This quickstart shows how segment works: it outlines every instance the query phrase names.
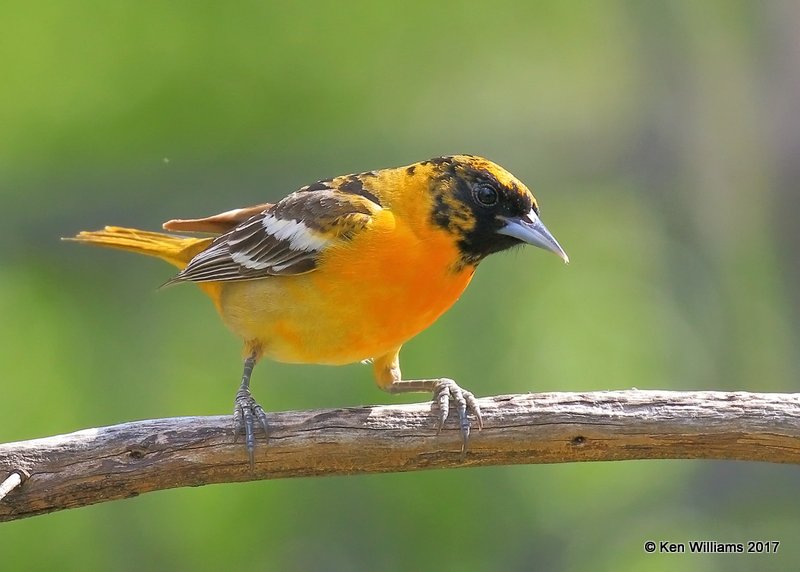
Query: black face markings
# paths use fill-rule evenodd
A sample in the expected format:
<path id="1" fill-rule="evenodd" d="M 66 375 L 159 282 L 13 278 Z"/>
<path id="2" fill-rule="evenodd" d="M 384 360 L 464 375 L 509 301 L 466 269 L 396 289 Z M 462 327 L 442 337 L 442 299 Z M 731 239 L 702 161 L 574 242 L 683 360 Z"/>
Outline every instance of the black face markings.
<path id="1" fill-rule="evenodd" d="M 506 224 L 501 217 L 523 217 L 535 207 L 530 193 L 513 181 L 504 184 L 489 170 L 479 163 L 456 157 L 444 157 L 435 160 L 440 172 L 431 183 L 430 191 L 433 196 L 433 206 L 432 219 L 435 224 L 459 236 L 459 247 L 463 256 L 458 266 L 475 265 L 488 255 L 518 245 L 519 240 L 496 232 Z M 464 224 L 464 212 L 468 212 L 472 224 Z"/>
<path id="2" fill-rule="evenodd" d="M 458 180 L 451 164 L 447 162 L 443 161 L 436 164 L 441 168 L 441 172 L 436 176 L 432 177 L 429 184 L 429 191 L 433 198 L 433 203 L 432 216 L 434 224 L 453 233 L 459 232 L 454 223 L 454 216 L 455 205 L 453 201 L 449 200 L 455 190 L 457 196 L 460 190 L 458 186 Z M 423 162 L 420 164 L 432 163 L 441 158 Z M 453 189 L 454 184 L 456 188 Z"/>
<path id="3" fill-rule="evenodd" d="M 410 176 L 413 176 L 415 172 L 416 168 L 416 165 L 411 165 L 406 168 L 406 174 Z"/>
<path id="4" fill-rule="evenodd" d="M 345 182 L 340 184 L 338 187 L 340 190 L 366 198 L 379 206 L 382 206 L 380 200 L 372 193 L 364 187 L 364 177 L 370 175 L 370 173 L 363 173 L 359 175 L 350 175 L 346 177 Z M 371 172 L 371 176 L 375 177 L 375 174 Z"/>
<path id="5" fill-rule="evenodd" d="M 451 232 L 453 232 L 455 229 L 451 227 L 451 220 L 452 208 L 448 201 L 445 200 L 446 195 L 445 193 L 435 192 L 436 184 L 431 184 L 434 200 L 432 212 L 432 217 L 434 224 Z"/>

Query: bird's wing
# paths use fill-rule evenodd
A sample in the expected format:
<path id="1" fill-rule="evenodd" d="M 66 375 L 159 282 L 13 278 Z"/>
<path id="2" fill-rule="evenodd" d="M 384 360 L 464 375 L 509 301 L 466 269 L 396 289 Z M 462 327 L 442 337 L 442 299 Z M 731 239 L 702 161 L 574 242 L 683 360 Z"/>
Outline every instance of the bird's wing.
<path id="1" fill-rule="evenodd" d="M 273 206 L 270 202 L 250 207 L 235 209 L 211 216 L 197 219 L 173 219 L 164 223 L 162 227 L 166 230 L 185 232 L 196 232 L 221 234 L 231 230 L 241 223 Z"/>
<path id="2" fill-rule="evenodd" d="M 282 276 L 302 274 L 315 270 L 320 253 L 334 243 L 349 240 L 370 225 L 374 215 L 383 208 L 369 196 L 324 186 L 330 183 L 321 182 L 291 194 L 241 223 L 228 232 L 216 238 L 207 249 L 197 254 L 171 282 L 190 281 L 198 282 L 251 280 L 268 276 Z"/>

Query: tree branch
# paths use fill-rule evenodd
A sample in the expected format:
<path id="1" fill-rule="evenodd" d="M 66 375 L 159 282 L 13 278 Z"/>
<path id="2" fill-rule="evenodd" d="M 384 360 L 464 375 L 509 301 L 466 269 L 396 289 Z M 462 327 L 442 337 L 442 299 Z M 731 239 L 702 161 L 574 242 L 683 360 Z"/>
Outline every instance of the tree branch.
<path id="1" fill-rule="evenodd" d="M 626 391 L 508 395 L 480 399 L 485 429 L 472 432 L 467 458 L 460 458 L 460 434 L 452 419 L 438 436 L 428 402 L 419 404 L 270 413 L 271 433 L 269 443 L 257 441 L 256 466 L 251 471 L 241 438 L 234 444 L 231 416 L 189 417 L 138 421 L 46 438 L 0 445 L 0 490 L 11 488 L 0 502 L 0 522 L 137 495 L 154 490 L 215 483 L 291 477 L 408 471 L 431 468 L 630 459 L 698 458 L 800 463 L 800 395 L 708 392 Z"/>

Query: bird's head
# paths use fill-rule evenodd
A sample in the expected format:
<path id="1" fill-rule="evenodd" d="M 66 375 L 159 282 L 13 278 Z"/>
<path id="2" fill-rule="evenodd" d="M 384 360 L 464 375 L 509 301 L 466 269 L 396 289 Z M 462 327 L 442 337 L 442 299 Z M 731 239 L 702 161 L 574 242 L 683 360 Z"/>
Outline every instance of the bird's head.
<path id="1" fill-rule="evenodd" d="M 524 244 L 530 244 L 554 253 L 560 257 L 565 263 L 569 261 L 567 254 L 540 220 L 537 201 L 528 188 L 510 173 L 498 165 L 481 157 L 466 155 L 456 155 L 437 158 L 421 163 L 432 169 L 430 192 L 433 199 L 432 217 L 435 224 L 459 236 L 459 248 L 463 253 L 465 262 L 475 264 L 490 254 Z"/>

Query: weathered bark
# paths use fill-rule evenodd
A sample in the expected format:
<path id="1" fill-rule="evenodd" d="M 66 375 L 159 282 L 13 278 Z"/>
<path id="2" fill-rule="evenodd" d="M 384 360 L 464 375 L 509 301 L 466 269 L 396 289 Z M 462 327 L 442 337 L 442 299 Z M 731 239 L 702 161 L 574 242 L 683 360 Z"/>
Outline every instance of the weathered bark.
<path id="1" fill-rule="evenodd" d="M 472 432 L 466 458 L 460 456 L 460 434 L 453 420 L 437 435 L 429 403 L 420 404 L 270 413 L 271 433 L 269 442 L 258 439 L 255 469 L 250 469 L 242 439 L 235 443 L 230 416 L 190 417 L 138 421 L 34 440 L 0 445 L 0 490 L 11 488 L 0 502 L 0 522 L 137 495 L 154 490 L 214 483 L 293 477 L 388 472 L 491 465 L 637 459 L 681 459 L 698 458 L 800 463 L 800 394 L 642 391 L 507 395 L 480 399 L 485 429 Z"/>

